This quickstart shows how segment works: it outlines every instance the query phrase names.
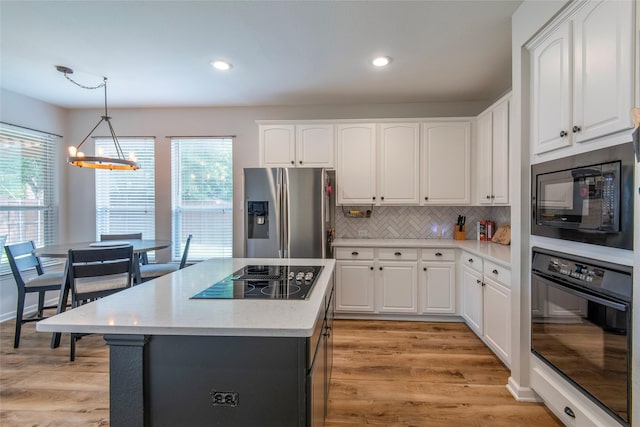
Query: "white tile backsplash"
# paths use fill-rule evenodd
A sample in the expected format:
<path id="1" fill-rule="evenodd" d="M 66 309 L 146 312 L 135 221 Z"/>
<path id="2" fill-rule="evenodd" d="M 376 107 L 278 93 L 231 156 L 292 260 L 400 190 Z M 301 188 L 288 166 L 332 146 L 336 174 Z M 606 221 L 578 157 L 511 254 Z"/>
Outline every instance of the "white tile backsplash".
<path id="1" fill-rule="evenodd" d="M 351 218 L 344 215 L 339 205 L 336 210 L 335 237 L 340 238 L 414 239 L 452 239 L 454 229 L 458 215 L 466 215 L 466 240 L 476 240 L 476 223 L 481 220 L 493 220 L 496 224 L 496 228 L 501 225 L 510 224 L 510 207 L 446 206 L 431 207 L 411 206 L 395 206 L 373 207 L 371 217 L 367 218 Z M 359 207 L 363 211 L 372 207 Z M 350 210 L 358 207 L 349 207 Z"/>

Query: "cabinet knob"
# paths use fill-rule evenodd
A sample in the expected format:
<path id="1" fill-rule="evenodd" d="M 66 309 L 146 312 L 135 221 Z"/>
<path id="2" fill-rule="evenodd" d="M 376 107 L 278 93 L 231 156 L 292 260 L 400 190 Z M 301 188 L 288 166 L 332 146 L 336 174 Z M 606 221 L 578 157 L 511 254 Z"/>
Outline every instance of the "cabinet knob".
<path id="1" fill-rule="evenodd" d="M 303 163 L 300 159 L 299 164 L 301 164 L 302 166 Z"/>
<path id="2" fill-rule="evenodd" d="M 471 258 L 469 258 L 468 261 L 469 263 L 473 263 L 475 261 Z"/>
<path id="3" fill-rule="evenodd" d="M 374 270 L 374 267 L 372 266 L 371 265 L 370 270 Z"/>
<path id="4" fill-rule="evenodd" d="M 477 279 L 477 284 L 481 284 L 481 281 Z"/>
<path id="5" fill-rule="evenodd" d="M 395 252 L 394 255 L 396 256 L 400 256 L 403 254 L 400 252 Z"/>
<path id="6" fill-rule="evenodd" d="M 492 272 L 493 274 L 498 275 L 499 273 L 497 269 L 494 269 Z"/>
<path id="7" fill-rule="evenodd" d="M 482 285 L 483 288 L 485 285 L 485 284 L 483 281 L 481 285 Z"/>
<path id="8" fill-rule="evenodd" d="M 373 195 L 372 200 L 374 200 L 375 202 L 376 198 L 375 195 L 374 197 Z"/>
<path id="9" fill-rule="evenodd" d="M 354 256 L 360 255 L 359 254 L 359 252 L 355 251 L 354 251 L 350 254 Z"/>
<path id="10" fill-rule="evenodd" d="M 435 255 L 436 256 L 440 257 L 441 255 L 442 257 L 442 253 L 438 252 L 436 252 Z"/>
<path id="11" fill-rule="evenodd" d="M 382 195 L 381 200 L 384 200 L 384 196 L 383 197 Z"/>
<path id="12" fill-rule="evenodd" d="M 379 270 L 382 271 L 383 269 L 383 267 L 379 267 Z"/>
<path id="13" fill-rule="evenodd" d="M 575 414 L 573 410 L 569 407 L 568 406 L 564 408 L 564 413 L 570 417 L 573 418 L 575 418 Z"/>
<path id="14" fill-rule="evenodd" d="M 424 197 L 424 200 L 428 200 L 428 197 Z"/>
<path id="15" fill-rule="evenodd" d="M 427 271 L 427 267 L 425 267 L 424 266 L 423 271 Z"/>
<path id="16" fill-rule="evenodd" d="M 574 133 L 580 132 L 581 131 L 581 127 L 579 126 L 573 126 L 572 131 Z"/>
<path id="17" fill-rule="evenodd" d="M 490 199 L 492 197 L 490 195 L 486 195 L 486 199 Z"/>
<path id="18" fill-rule="evenodd" d="M 563 129 L 560 133 L 560 137 L 563 138 L 567 136 L 569 134 L 565 131 Z"/>
<path id="19" fill-rule="evenodd" d="M 495 195 L 492 194 L 491 197 L 491 199 L 495 199 Z"/>
<path id="20" fill-rule="evenodd" d="M 296 163 L 292 160 L 291 163 L 293 165 Z"/>

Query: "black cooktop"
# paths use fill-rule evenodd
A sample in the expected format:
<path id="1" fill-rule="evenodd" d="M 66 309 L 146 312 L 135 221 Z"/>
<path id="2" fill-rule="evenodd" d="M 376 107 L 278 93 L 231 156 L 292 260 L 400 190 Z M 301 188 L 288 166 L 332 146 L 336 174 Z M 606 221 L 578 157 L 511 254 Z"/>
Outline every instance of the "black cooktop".
<path id="1" fill-rule="evenodd" d="M 257 265 L 248 265 L 230 275 L 190 298 L 195 299 L 261 299 L 300 300 L 307 299 L 322 269 L 322 266 Z"/>

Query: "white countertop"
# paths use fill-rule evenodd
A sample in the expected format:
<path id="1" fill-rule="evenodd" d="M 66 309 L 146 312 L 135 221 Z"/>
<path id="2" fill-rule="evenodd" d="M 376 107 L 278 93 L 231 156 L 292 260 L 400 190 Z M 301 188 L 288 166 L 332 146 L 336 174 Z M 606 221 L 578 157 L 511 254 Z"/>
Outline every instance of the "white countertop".
<path id="1" fill-rule="evenodd" d="M 332 282 L 335 260 L 331 259 L 211 259 L 109 296 L 99 300 L 65 312 L 37 323 L 36 329 L 40 332 L 63 332 L 113 334 L 174 335 L 307 337 L 312 335 L 315 321 L 320 308 L 324 306 L 324 296 L 328 287 Z M 189 299 L 196 294 L 248 264 L 311 265 L 324 267 L 307 300 L 227 299 Z"/>
<path id="2" fill-rule="evenodd" d="M 511 266 L 511 257 L 510 246 L 485 241 L 469 240 L 437 239 L 335 239 L 332 244 L 335 247 L 378 247 L 419 248 L 458 248 L 472 253 L 499 264 L 508 268 Z"/>

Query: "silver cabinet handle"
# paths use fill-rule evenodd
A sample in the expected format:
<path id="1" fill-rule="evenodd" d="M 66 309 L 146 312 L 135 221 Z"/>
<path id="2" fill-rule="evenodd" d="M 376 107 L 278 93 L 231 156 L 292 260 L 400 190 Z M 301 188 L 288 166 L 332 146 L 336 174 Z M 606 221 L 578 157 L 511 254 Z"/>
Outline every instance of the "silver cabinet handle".
<path id="1" fill-rule="evenodd" d="M 354 256 L 360 255 L 359 254 L 359 252 L 355 251 L 354 250 L 351 254 Z"/>
<path id="2" fill-rule="evenodd" d="M 395 252 L 394 256 L 395 255 L 396 256 L 400 256 L 403 254 L 400 252 Z"/>
<path id="3" fill-rule="evenodd" d="M 498 275 L 499 273 L 497 269 L 494 269 L 492 272 L 493 274 Z"/>
<path id="4" fill-rule="evenodd" d="M 468 261 L 469 263 L 473 263 L 475 261 L 471 258 L 469 258 Z"/>
<path id="5" fill-rule="evenodd" d="M 434 254 L 436 255 L 434 256 L 438 256 L 438 257 L 442 256 L 442 253 L 438 252 Z"/>

